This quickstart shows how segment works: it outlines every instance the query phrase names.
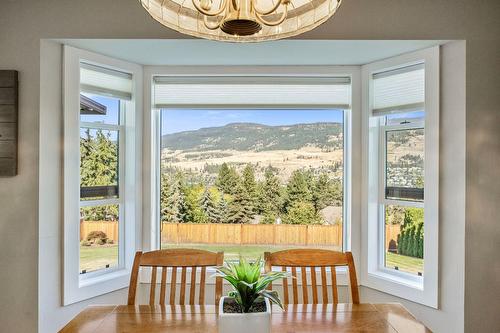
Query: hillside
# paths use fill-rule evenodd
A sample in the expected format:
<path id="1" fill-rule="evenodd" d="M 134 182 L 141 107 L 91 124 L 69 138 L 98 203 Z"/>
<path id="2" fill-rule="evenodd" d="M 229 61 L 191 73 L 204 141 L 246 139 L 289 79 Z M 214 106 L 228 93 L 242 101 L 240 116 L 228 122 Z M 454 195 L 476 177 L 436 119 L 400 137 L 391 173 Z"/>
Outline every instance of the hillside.
<path id="1" fill-rule="evenodd" d="M 219 127 L 204 128 L 193 131 L 186 131 L 162 136 L 162 148 L 173 151 L 180 150 L 185 152 L 214 151 L 234 150 L 239 151 L 255 151 L 286 150 L 299 149 L 305 147 L 316 147 L 325 150 L 342 148 L 342 123 L 325 122 L 324 123 L 298 124 L 287 126 L 270 126 L 253 123 L 233 123 Z"/>

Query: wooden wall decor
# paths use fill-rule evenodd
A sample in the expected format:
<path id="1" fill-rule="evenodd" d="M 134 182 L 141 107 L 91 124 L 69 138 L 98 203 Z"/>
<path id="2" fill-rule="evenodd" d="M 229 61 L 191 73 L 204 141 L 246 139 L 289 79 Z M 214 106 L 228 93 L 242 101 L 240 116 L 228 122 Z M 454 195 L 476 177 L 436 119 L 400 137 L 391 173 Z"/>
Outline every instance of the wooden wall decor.
<path id="1" fill-rule="evenodd" d="M 18 72 L 13 70 L 0 70 L 0 177 L 7 177 L 17 175 L 17 167 L 18 115 Z"/>

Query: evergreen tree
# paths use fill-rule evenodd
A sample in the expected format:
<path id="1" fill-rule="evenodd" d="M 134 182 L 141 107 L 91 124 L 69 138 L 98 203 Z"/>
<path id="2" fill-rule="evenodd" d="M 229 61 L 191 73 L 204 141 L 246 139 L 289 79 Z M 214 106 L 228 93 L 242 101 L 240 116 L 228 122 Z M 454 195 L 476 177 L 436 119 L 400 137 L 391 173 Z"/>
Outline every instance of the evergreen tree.
<path id="1" fill-rule="evenodd" d="M 185 194 L 183 193 L 181 179 L 178 177 L 173 177 L 169 183 L 166 175 L 162 175 L 162 183 L 166 183 L 166 186 L 162 186 L 161 192 L 161 220 L 165 222 L 172 223 L 183 223 L 188 221 L 186 213 L 187 209 Z"/>
<path id="2" fill-rule="evenodd" d="M 249 223 L 253 216 L 252 208 L 251 204 L 250 199 L 247 194 L 244 190 L 241 184 L 236 187 L 236 192 L 233 196 L 233 200 L 230 202 L 228 216 L 228 221 L 231 223 Z"/>
<path id="3" fill-rule="evenodd" d="M 281 192 L 281 185 L 279 180 L 274 173 L 273 169 L 271 167 L 267 167 L 264 174 L 264 179 L 263 183 L 259 187 L 259 211 L 265 215 L 279 216 L 283 206 L 283 196 Z"/>
<path id="4" fill-rule="evenodd" d="M 93 136 L 90 129 L 86 129 L 80 140 L 80 182 L 82 187 L 103 186 L 107 186 L 118 185 L 118 148 L 117 143 L 112 141 L 110 133 L 104 134 L 103 130 L 97 130 Z M 105 205 L 103 206 L 86 207 L 82 209 L 83 218 L 89 220 L 117 220 L 119 214 L 118 209 L 118 205 Z"/>
<path id="5" fill-rule="evenodd" d="M 239 182 L 239 177 L 235 169 L 227 165 L 227 163 L 223 163 L 219 171 L 215 184 L 216 186 L 221 192 L 232 195 L 235 194 L 237 186 Z"/>
<path id="6" fill-rule="evenodd" d="M 297 202 L 312 202 L 312 194 L 310 181 L 310 177 L 303 171 L 299 170 L 295 170 L 292 174 L 289 181 L 287 185 L 287 189 L 286 208 L 287 210 Z"/>
<path id="7" fill-rule="evenodd" d="M 223 195 L 222 195 L 219 201 L 217 206 L 217 210 L 219 218 L 219 223 L 229 223 L 229 214 L 227 201 L 225 199 Z"/>
<path id="8" fill-rule="evenodd" d="M 258 198 L 257 197 L 257 185 L 255 179 L 255 174 L 254 169 L 251 164 L 247 164 L 242 173 L 242 182 L 243 188 L 249 198 L 252 207 L 250 208 L 254 211 L 256 211 L 256 206 Z"/>
<path id="9" fill-rule="evenodd" d="M 342 206 L 342 190 L 341 186 L 340 181 L 330 179 L 327 173 L 323 172 L 314 183 L 314 189 L 310 192 L 312 192 L 312 201 L 317 212 L 324 208 L 328 206 Z"/>
<path id="10" fill-rule="evenodd" d="M 211 194 L 207 187 L 205 189 L 201 198 L 200 203 L 201 208 L 205 215 L 209 223 L 215 223 L 219 222 L 220 217 Z"/>

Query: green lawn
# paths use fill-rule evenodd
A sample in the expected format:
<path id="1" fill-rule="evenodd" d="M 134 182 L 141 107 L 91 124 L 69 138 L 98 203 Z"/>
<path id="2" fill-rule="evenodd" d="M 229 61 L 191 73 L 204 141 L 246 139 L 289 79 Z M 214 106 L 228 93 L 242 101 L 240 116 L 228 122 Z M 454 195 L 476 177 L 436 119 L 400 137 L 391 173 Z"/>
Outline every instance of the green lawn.
<path id="1" fill-rule="evenodd" d="M 284 246 L 262 245 L 246 245 L 242 246 L 238 245 L 221 245 L 199 244 L 188 244 L 184 245 L 174 244 L 162 244 L 162 249 L 169 248 L 192 248 L 205 250 L 215 252 L 220 251 L 224 251 L 224 256 L 226 260 L 231 260 L 238 259 L 240 256 L 251 259 L 255 259 L 259 257 L 263 258 L 264 252 L 274 252 L 287 249 L 296 248 L 303 248 L 300 246 Z M 338 248 L 332 247 L 323 247 L 323 248 L 328 249 L 335 250 L 339 250 Z M 317 247 L 318 248 L 322 248 L 322 247 Z"/>
<path id="2" fill-rule="evenodd" d="M 118 260 L 118 245 L 107 245 L 105 246 L 80 246 L 80 271 L 85 270 L 88 272 L 96 270 L 105 268 L 109 263 L 110 267 L 117 266 Z"/>
<path id="3" fill-rule="evenodd" d="M 171 244 L 162 244 L 162 248 L 179 248 L 186 247 L 206 250 L 215 252 L 222 251 L 225 253 L 225 258 L 231 260 L 238 259 L 240 255 L 244 257 L 252 259 L 262 257 L 265 251 L 273 252 L 293 248 L 295 246 L 279 246 L 257 245 L 245 245 L 245 246 L 231 245 L 186 244 L 186 245 Z M 85 270 L 88 272 L 95 270 L 104 268 L 108 264 L 112 267 L 117 265 L 118 259 L 118 249 L 117 245 L 106 246 L 92 246 L 88 247 L 84 246 L 80 246 L 80 270 Z M 416 274 L 423 271 L 423 259 L 416 258 L 390 253 L 386 253 L 386 266 L 392 268 L 396 266 L 400 269 L 398 270 Z M 328 249 L 335 249 L 331 247 Z"/>
<path id="4" fill-rule="evenodd" d="M 419 272 L 423 273 L 423 265 L 424 261 L 423 259 L 406 256 L 387 252 L 386 255 L 386 266 L 389 268 L 393 268 L 397 266 L 400 271 L 408 272 L 409 273 L 416 274 Z"/>

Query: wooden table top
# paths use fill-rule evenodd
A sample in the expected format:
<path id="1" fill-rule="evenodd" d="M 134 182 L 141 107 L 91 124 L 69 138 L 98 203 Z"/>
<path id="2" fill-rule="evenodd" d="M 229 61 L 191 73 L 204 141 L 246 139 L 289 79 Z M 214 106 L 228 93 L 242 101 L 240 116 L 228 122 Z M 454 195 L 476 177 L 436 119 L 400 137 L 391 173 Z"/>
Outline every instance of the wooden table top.
<path id="1" fill-rule="evenodd" d="M 272 331 L 281 333 L 364 332 L 401 332 L 410 333 L 431 332 L 426 327 L 412 316 L 402 305 L 395 303 L 388 304 L 366 304 L 290 305 L 286 307 L 284 311 L 274 305 L 272 317 Z M 88 307 L 79 314 L 60 331 L 64 333 L 75 332 L 81 333 L 98 332 L 145 332 L 152 333 L 156 332 L 195 333 L 217 333 L 217 316 L 215 306 L 211 305 L 201 306 L 197 305 L 191 306 L 160 306 L 138 305 L 134 306 L 120 305 L 102 305 Z"/>

